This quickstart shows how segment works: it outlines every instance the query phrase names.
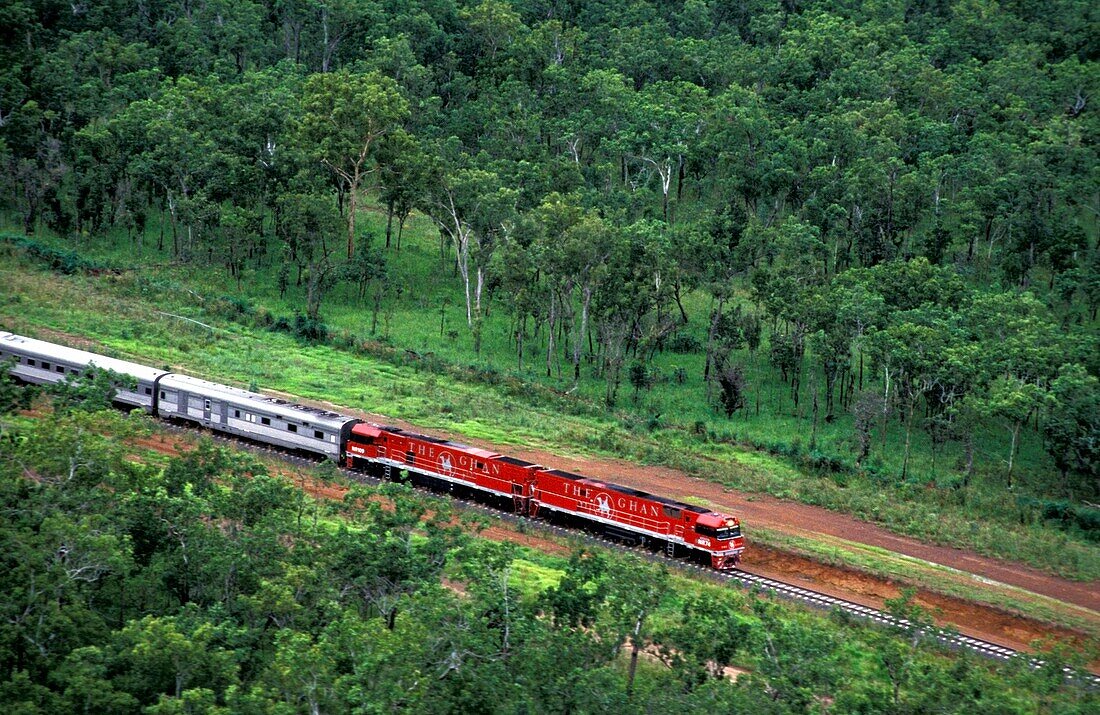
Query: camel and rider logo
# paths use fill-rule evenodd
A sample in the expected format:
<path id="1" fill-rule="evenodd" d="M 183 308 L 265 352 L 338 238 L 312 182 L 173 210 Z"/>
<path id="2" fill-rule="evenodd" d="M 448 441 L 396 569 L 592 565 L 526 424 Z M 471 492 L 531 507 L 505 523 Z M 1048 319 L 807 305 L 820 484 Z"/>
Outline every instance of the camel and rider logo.
<path id="1" fill-rule="evenodd" d="M 441 471 L 445 474 L 451 474 L 454 470 L 450 454 L 446 453 L 442 453 L 439 458 L 439 463 Z"/>
<path id="2" fill-rule="evenodd" d="M 599 514 L 605 516 L 611 516 L 612 510 L 609 496 L 605 494 L 600 494 L 596 496 L 596 508 Z"/>

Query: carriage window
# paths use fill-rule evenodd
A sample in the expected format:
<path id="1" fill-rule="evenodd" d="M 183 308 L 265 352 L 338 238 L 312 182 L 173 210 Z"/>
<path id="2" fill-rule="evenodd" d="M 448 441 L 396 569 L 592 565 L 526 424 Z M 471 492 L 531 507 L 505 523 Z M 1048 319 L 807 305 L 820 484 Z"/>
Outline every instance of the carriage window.
<path id="1" fill-rule="evenodd" d="M 51 369 L 50 368 L 50 363 L 43 361 L 41 364 L 42 369 L 47 370 Z"/>
<path id="2" fill-rule="evenodd" d="M 266 417 L 262 417 L 260 422 L 264 425 L 271 425 L 270 418 Z"/>
<path id="3" fill-rule="evenodd" d="M 55 369 L 57 373 L 64 373 L 65 371 L 65 367 L 61 365 L 57 365 Z M 77 370 L 73 370 L 71 371 L 73 374 L 77 374 L 78 372 Z"/>
<path id="4" fill-rule="evenodd" d="M 36 365 L 36 363 L 35 359 L 29 358 L 26 360 L 28 366 L 32 366 L 32 367 Z"/>
<path id="5" fill-rule="evenodd" d="M 717 533 L 715 529 L 711 527 L 696 524 L 695 529 L 696 533 L 700 535 L 716 537 Z"/>
<path id="6" fill-rule="evenodd" d="M 315 430 L 314 433 L 314 437 L 317 439 L 324 439 L 324 434 L 323 432 L 319 430 Z"/>
<path id="7" fill-rule="evenodd" d="M 235 418 L 239 418 L 240 416 L 240 411 L 238 410 L 234 410 L 234 416 Z"/>
<path id="8" fill-rule="evenodd" d="M 293 424 L 288 424 L 286 429 L 290 432 L 296 433 L 297 431 L 297 426 Z"/>
<path id="9" fill-rule="evenodd" d="M 144 393 L 147 395 L 151 395 L 152 393 L 152 388 L 147 388 L 144 388 Z"/>

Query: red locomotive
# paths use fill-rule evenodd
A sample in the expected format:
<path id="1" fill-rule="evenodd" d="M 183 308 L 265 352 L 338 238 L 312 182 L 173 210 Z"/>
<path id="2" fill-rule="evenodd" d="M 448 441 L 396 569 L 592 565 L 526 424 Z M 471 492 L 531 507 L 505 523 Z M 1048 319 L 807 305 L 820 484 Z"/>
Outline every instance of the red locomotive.
<path id="1" fill-rule="evenodd" d="M 396 470 L 406 472 L 414 481 L 447 490 L 480 495 L 485 500 L 511 504 L 515 512 L 533 517 L 542 515 L 597 526 L 606 533 L 643 544 L 649 542 L 663 546 L 671 556 L 681 549 L 706 558 L 715 569 L 731 569 L 738 563 L 745 544 L 738 519 L 706 509 L 610 483 L 508 457 L 493 452 L 392 427 L 361 422 L 353 427 L 345 449 L 348 468 L 361 469 L 392 479 Z"/>

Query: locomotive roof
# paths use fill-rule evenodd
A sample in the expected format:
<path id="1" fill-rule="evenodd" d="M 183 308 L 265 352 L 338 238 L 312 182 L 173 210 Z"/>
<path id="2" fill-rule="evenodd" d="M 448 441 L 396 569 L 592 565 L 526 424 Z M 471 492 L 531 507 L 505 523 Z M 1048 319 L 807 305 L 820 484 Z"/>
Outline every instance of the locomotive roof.
<path id="1" fill-rule="evenodd" d="M 90 352 L 6 332 L 0 332 L 0 346 L 26 355 L 85 366 L 90 365 L 109 370 L 145 381 L 153 381 L 160 375 L 167 374 L 165 370 L 160 370 L 132 362 L 109 357 Z"/>
<path id="2" fill-rule="evenodd" d="M 355 418 L 323 409 L 291 402 L 284 399 L 253 392 L 177 373 L 172 373 L 163 378 L 160 384 L 164 387 L 186 390 L 194 394 L 219 396 L 235 405 L 297 421 L 308 421 L 312 424 L 335 427 L 343 425 Z"/>
<path id="3" fill-rule="evenodd" d="M 478 457 L 486 459 L 503 459 L 498 453 L 445 439 L 413 432 L 395 427 L 386 426 L 380 429 L 388 433 L 404 435 L 409 438 L 444 446 Z M 361 431 L 365 436 L 378 436 L 375 434 L 368 434 Z"/>
<path id="4" fill-rule="evenodd" d="M 602 481 L 557 469 L 545 470 L 550 474 L 574 481 L 578 481 L 597 488 L 601 488 L 658 503 L 694 513 L 705 514 L 710 510 L 704 508 L 620 485 Z"/>
<path id="5" fill-rule="evenodd" d="M 497 457 L 498 461 L 517 466 L 524 467 L 536 467 L 540 465 L 524 460 L 506 456 Z"/>
<path id="6" fill-rule="evenodd" d="M 376 438 L 382 433 L 383 429 L 386 429 L 372 423 L 361 422 L 352 428 L 352 434 L 372 438 Z"/>

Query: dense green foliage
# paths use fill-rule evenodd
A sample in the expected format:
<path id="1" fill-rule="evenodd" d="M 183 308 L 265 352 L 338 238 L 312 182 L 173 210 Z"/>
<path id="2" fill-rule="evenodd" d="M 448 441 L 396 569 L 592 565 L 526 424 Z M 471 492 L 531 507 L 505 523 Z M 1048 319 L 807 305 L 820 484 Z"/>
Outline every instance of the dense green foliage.
<path id="1" fill-rule="evenodd" d="M 929 643 L 820 615 L 810 615 L 728 589 L 690 583 L 630 558 L 578 551 L 570 558 L 524 559 L 512 546 L 470 538 L 443 501 L 429 500 L 395 484 L 375 490 L 352 487 L 342 503 L 318 503 L 247 455 L 223 451 L 204 442 L 180 456 L 164 457 L 125 443 L 134 436 L 149 440 L 146 418 L 75 412 L 13 423 L 0 448 L 0 699 L 11 713 L 241 713 L 396 712 L 455 713 L 488 712 L 806 712 L 828 703 L 833 712 L 1090 712 L 1097 696 L 1065 682 L 1056 653 L 1042 670 L 1019 663 L 996 666 L 964 654 L 941 654 Z M 911 619 L 926 618 L 903 598 L 894 608 Z M 722 673 L 731 664 L 748 671 L 733 682 Z"/>
<path id="2" fill-rule="evenodd" d="M 241 293 L 303 313 L 274 321 L 274 327 L 316 342 L 326 339 L 329 316 L 343 309 L 356 333 L 392 334 L 400 349 L 447 351 L 453 358 L 544 375 L 555 387 L 622 406 L 621 384 L 629 382 L 640 425 L 671 424 L 776 452 L 871 489 L 946 489 L 965 507 L 973 485 L 1024 493 L 1019 505 L 1066 502 L 1074 517 L 1038 517 L 1088 535 L 1096 524 L 1085 504 L 1100 499 L 1096 317 L 1100 301 L 1098 216 L 1095 7 L 1082 0 L 1000 3 L 688 2 L 372 2 L 179 2 L 70 4 L 16 0 L 0 16 L 0 202 L 28 233 L 54 234 L 81 252 L 23 244 L 63 271 L 87 269 L 80 256 L 120 241 L 143 262 L 164 259 L 226 270 Z M 398 312 L 404 325 L 391 331 L 388 316 Z M 403 233 L 419 221 L 415 246 Z M 364 204 L 382 215 L 364 222 Z"/>

